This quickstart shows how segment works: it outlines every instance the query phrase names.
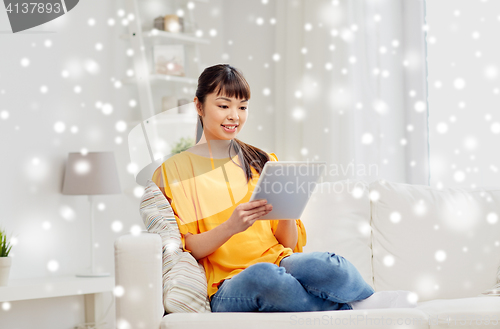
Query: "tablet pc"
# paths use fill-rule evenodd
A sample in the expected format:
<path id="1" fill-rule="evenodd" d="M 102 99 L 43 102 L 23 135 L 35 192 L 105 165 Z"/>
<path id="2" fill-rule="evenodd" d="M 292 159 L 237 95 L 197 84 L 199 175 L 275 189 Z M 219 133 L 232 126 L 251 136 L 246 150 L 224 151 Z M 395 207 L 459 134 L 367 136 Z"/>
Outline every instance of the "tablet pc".
<path id="1" fill-rule="evenodd" d="M 276 219 L 300 219 L 307 203 L 326 167 L 326 162 L 292 161 L 267 161 L 252 194 L 250 201 L 262 199 L 266 199 L 268 204 L 273 205 L 273 210 L 264 216 L 260 217 L 259 220 Z"/>

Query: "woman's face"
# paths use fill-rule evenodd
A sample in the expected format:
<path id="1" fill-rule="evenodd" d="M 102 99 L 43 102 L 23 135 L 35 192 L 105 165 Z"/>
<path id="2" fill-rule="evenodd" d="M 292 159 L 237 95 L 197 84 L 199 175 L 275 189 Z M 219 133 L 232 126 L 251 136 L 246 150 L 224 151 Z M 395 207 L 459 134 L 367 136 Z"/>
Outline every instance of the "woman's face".
<path id="1" fill-rule="evenodd" d="M 234 139 L 244 126 L 248 115 L 248 100 L 224 96 L 223 95 L 217 96 L 215 92 L 207 95 L 204 106 L 204 114 L 200 109 L 202 105 L 196 96 L 195 101 L 198 114 L 202 115 L 203 123 L 203 127 L 206 140 L 229 140 Z M 222 126 L 237 126 L 230 130 L 225 128 Z"/>

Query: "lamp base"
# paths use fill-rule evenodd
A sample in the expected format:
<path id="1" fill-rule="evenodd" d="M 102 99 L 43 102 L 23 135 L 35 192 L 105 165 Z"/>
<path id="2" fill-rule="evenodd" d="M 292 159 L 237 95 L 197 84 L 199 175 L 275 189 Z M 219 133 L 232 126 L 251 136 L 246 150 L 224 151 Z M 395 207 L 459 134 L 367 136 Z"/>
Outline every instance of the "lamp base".
<path id="1" fill-rule="evenodd" d="M 106 277 L 110 276 L 110 273 L 103 273 L 97 272 L 99 273 L 85 272 L 81 272 L 76 274 L 77 277 Z"/>

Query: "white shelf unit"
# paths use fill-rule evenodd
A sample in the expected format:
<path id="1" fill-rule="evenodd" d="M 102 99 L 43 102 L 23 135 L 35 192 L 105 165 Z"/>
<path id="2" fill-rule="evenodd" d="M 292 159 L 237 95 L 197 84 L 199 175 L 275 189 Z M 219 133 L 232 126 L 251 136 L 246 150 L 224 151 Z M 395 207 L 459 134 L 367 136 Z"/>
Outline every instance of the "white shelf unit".
<path id="1" fill-rule="evenodd" d="M 149 82 L 152 83 L 159 83 L 163 82 L 168 81 L 185 84 L 190 85 L 195 85 L 197 84 L 197 80 L 195 79 L 183 77 L 167 75 L 157 74 L 150 74 L 149 77 Z M 137 80 L 133 77 L 129 78 L 123 79 L 123 83 L 130 84 L 135 84 Z"/>
<path id="2" fill-rule="evenodd" d="M 161 118 L 157 118 L 155 119 L 156 123 L 163 126 L 168 125 L 176 126 L 180 124 L 194 124 L 198 121 L 197 117 L 187 113 L 182 113 L 180 114 L 173 114 L 167 115 Z M 133 120 L 135 121 L 130 121 L 129 123 L 134 125 L 134 126 L 139 124 L 143 121 L 146 126 L 149 123 L 148 120 L 141 121 L 139 120 Z"/>
<path id="3" fill-rule="evenodd" d="M 168 5 L 171 11 L 182 6 L 185 13 L 184 18 L 185 25 L 192 26 L 192 31 L 173 33 L 151 28 L 141 27 L 141 21 L 140 0 L 126 0 L 127 11 L 134 14 L 135 19 L 128 23 L 128 33 L 119 37 L 130 42 L 133 52 L 134 74 L 133 78 L 126 78 L 121 81 L 127 84 L 137 84 L 140 112 L 140 119 L 130 120 L 129 124 L 139 124 L 145 139 L 145 145 L 147 145 L 150 161 L 155 162 L 154 150 L 150 145 L 152 136 L 148 136 L 145 122 L 150 118 L 162 113 L 161 106 L 155 110 L 155 100 L 161 100 L 157 94 L 153 99 L 153 91 L 159 90 L 171 92 L 179 100 L 179 94 L 176 89 L 177 85 L 184 88 L 196 86 L 198 78 L 202 71 L 199 46 L 210 44 L 210 40 L 195 36 L 193 14 L 191 10 L 187 9 L 188 0 L 165 0 L 164 5 Z M 177 76 L 157 74 L 152 72 L 153 56 L 149 56 L 150 64 L 147 54 L 154 44 L 182 44 L 185 48 L 185 71 L 188 76 Z M 195 144 L 199 137 L 200 124 L 197 125 L 197 116 L 193 116 L 189 121 L 195 128 Z M 177 131 L 180 126 L 176 123 L 172 116 L 165 124 L 170 128 L 163 130 Z M 178 138 L 178 134 L 172 134 L 168 141 L 174 143 L 170 139 Z M 209 0 L 196 0 L 200 3 L 209 3 Z M 159 12 L 158 15 L 173 14 L 165 12 Z M 178 120 L 187 123 L 182 116 Z M 153 84 L 156 90 L 152 89 Z"/>
<path id="4" fill-rule="evenodd" d="M 12 302 L 17 301 L 80 295 L 84 295 L 85 311 L 85 319 L 87 323 L 102 319 L 104 312 L 103 294 L 114 290 L 115 284 L 115 277 L 79 277 L 72 275 L 54 276 L 33 278 L 17 279 L 9 279 L 7 286 L 0 286 L 0 302 Z"/>
<path id="5" fill-rule="evenodd" d="M 126 0 L 128 12 L 133 13 L 136 18 L 128 23 L 128 34 L 123 34 L 119 37 L 129 41 L 133 50 L 134 76 L 121 79 L 126 84 L 136 84 L 138 89 L 139 103 L 142 118 L 146 119 L 160 113 L 160 109 L 155 111 L 152 88 L 151 84 L 168 83 L 164 88 L 175 88 L 176 84 L 183 85 L 196 85 L 198 77 L 202 70 L 200 59 L 199 45 L 209 45 L 211 40 L 195 36 L 195 31 L 174 33 L 160 30 L 154 28 L 143 30 L 141 26 L 141 16 L 139 7 L 142 3 L 138 0 Z M 152 72 L 152 58 L 148 59 L 146 54 L 153 46 L 153 44 L 181 44 L 187 47 L 191 47 L 194 57 L 186 56 L 186 67 L 192 67 L 190 76 L 179 76 L 156 74 Z M 165 0 L 173 7 L 182 4 L 187 4 L 188 1 Z M 192 11 L 187 9 L 184 19 L 188 19 L 191 24 L 194 22 Z M 199 3 L 209 3 L 208 0 L 198 0 Z"/>
<path id="6" fill-rule="evenodd" d="M 149 38 L 153 39 L 154 38 L 166 40 L 172 40 L 184 43 L 185 44 L 195 44 L 206 45 L 210 44 L 210 40 L 198 37 L 193 34 L 183 33 L 174 33 L 160 30 L 153 28 L 153 29 L 146 31 L 142 33 L 143 38 Z M 123 34 L 119 37 L 125 40 L 129 40 L 130 36 L 127 34 Z"/>

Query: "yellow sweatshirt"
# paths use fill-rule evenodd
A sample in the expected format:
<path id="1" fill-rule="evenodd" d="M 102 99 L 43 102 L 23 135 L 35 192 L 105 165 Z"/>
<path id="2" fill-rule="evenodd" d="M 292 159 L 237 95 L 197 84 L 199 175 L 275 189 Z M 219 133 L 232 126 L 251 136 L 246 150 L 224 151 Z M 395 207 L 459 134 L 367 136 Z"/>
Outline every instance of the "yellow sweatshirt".
<path id="1" fill-rule="evenodd" d="M 185 150 L 167 159 L 155 173 L 152 179 L 162 190 L 169 201 L 174 212 L 181 235 L 183 250 L 190 253 L 185 247 L 185 239 L 184 235 L 188 232 L 194 234 L 202 233 L 212 229 L 229 219 L 237 205 L 248 202 L 259 177 L 258 172 L 251 166 L 253 177 L 247 184 L 244 172 L 233 161 L 240 165 L 239 159 L 237 155 L 232 158 L 213 159 L 195 154 Z M 204 267 L 207 279 L 209 297 L 216 293 L 220 284 L 223 280 L 228 279 L 254 264 L 262 262 L 274 263 L 279 266 L 280 260 L 294 252 L 301 252 L 306 243 L 306 230 L 301 220 L 297 218 L 298 241 L 293 251 L 279 243 L 274 234 L 280 220 L 256 220 L 253 225 L 246 230 L 234 235 L 214 252 L 198 261 Z M 278 161 L 277 157 L 273 152 L 269 154 L 272 161 Z"/>

